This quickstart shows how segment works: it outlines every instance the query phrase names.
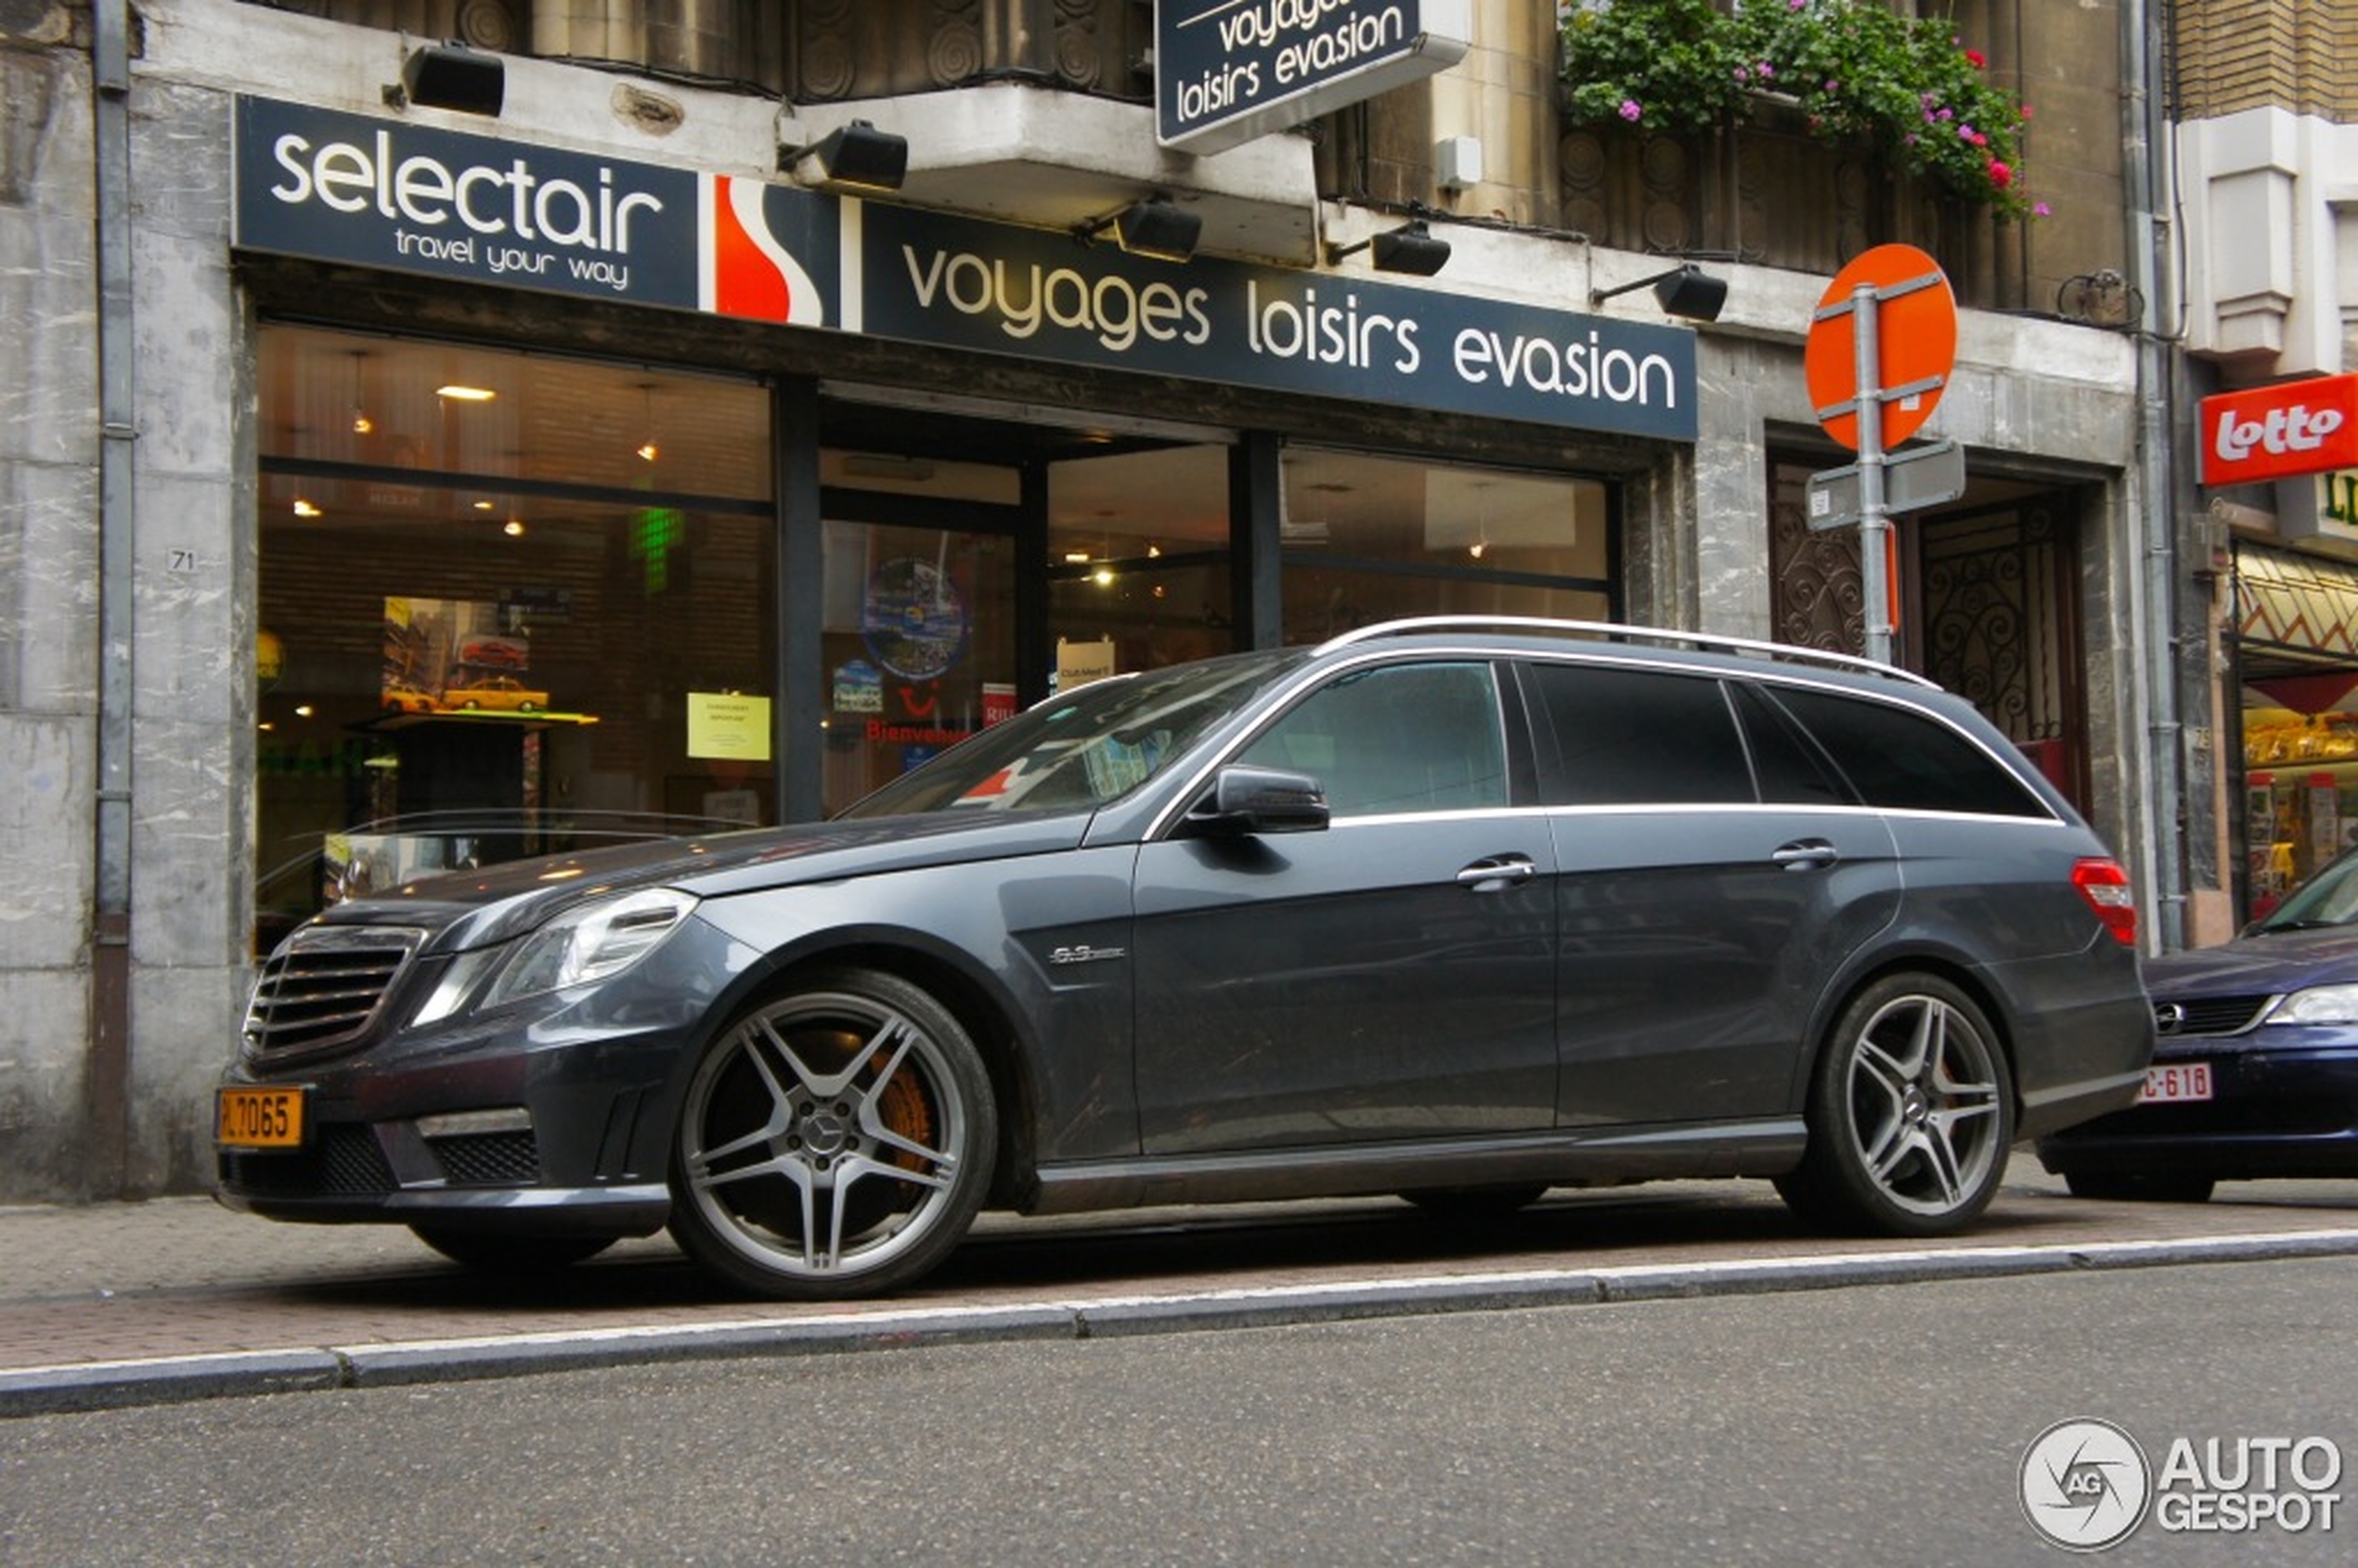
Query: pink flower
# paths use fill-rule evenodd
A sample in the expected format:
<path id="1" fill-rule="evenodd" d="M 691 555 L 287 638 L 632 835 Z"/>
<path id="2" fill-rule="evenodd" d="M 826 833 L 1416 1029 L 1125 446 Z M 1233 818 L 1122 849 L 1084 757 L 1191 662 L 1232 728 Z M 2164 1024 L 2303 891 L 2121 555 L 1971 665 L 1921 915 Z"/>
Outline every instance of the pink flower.
<path id="1" fill-rule="evenodd" d="M 1750 81 L 1751 72 L 1748 68 L 1739 64 L 1734 70 L 1734 78 L 1739 84 Z"/>
<path id="2" fill-rule="evenodd" d="M 1755 69 L 1757 75 L 1763 81 L 1774 79 L 1775 71 L 1771 62 L 1764 60 L 1757 63 Z"/>
<path id="3" fill-rule="evenodd" d="M 1978 70 L 1987 67 L 1987 57 L 1981 52 L 1975 49 L 1967 49 L 1963 51 L 1964 57 L 1973 67 Z"/>
<path id="4" fill-rule="evenodd" d="M 1625 99 L 1620 105 L 1617 112 L 1625 122 L 1635 123 L 1641 118 L 1642 107 L 1635 99 Z"/>
<path id="5" fill-rule="evenodd" d="M 2010 186 L 2013 180 L 2013 172 L 2008 164 L 1993 159 L 1988 165 L 1988 173 L 1992 184 L 2002 189 Z"/>
<path id="6" fill-rule="evenodd" d="M 2033 204 L 2032 212 L 2035 216 L 2043 217 L 2051 215 L 2051 209 L 2048 203 L 2041 201 Z"/>
<path id="7" fill-rule="evenodd" d="M 1989 144 L 1989 137 L 1982 133 L 1975 132 L 1969 135 L 1967 138 L 1971 144 L 1978 148 L 1985 147 Z"/>
<path id="8" fill-rule="evenodd" d="M 1840 83 L 1833 79 L 1828 79 L 1824 84 L 1824 90 L 1829 93 L 1839 92 Z"/>

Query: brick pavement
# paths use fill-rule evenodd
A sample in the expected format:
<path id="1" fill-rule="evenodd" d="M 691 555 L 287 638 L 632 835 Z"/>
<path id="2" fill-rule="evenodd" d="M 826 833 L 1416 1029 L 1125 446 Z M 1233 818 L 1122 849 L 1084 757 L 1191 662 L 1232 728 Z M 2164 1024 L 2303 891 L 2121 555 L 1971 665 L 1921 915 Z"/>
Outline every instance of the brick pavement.
<path id="1" fill-rule="evenodd" d="M 399 1227 L 284 1225 L 232 1212 L 200 1196 L 82 1207 L 0 1209 L 0 1414 L 23 1411 L 48 1374 L 86 1373 L 103 1382 L 114 1366 L 300 1351 L 324 1366 L 397 1347 L 413 1372 L 457 1344 L 557 1355 L 565 1342 L 721 1343 L 732 1335 L 859 1331 L 905 1338 L 914 1324 L 999 1322 L 1056 1330 L 1076 1314 L 1162 1314 L 1174 1321 L 1210 1302 L 1333 1300 L 1360 1312 L 1419 1300 L 1459 1306 L 1561 1287 L 1603 1300 L 1586 1280 L 1658 1276 L 1663 1289 L 1691 1294 L 1691 1280 L 1818 1263 L 1814 1282 L 1843 1283 L 1842 1267 L 1872 1279 L 1877 1259 L 1906 1271 L 1931 1267 L 1920 1244 L 1824 1239 L 1797 1231 L 1766 1184 L 1714 1181 L 1555 1195 L 1540 1208 L 1472 1235 L 1445 1232 L 1393 1200 L 1148 1212 L 1047 1220 L 987 1217 L 969 1247 L 924 1289 L 892 1302 L 819 1306 L 749 1302 L 713 1286 L 660 1237 L 624 1243 L 591 1263 L 537 1280 L 493 1280 L 445 1263 Z M 1991 1213 L 1971 1236 L 1936 1250 L 1978 1273 L 2066 1267 L 2073 1250 L 2113 1249 L 2131 1261 L 2248 1256 L 2358 1251 L 2358 1184 L 2228 1184 L 2209 1206 L 2131 1205 L 2072 1200 L 2028 1158 L 2017 1158 Z"/>

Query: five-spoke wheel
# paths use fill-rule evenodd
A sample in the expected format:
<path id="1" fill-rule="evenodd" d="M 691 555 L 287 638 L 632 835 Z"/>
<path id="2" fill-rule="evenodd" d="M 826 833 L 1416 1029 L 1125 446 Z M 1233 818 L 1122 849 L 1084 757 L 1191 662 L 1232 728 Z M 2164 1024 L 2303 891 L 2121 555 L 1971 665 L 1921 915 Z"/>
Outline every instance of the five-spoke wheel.
<path id="1" fill-rule="evenodd" d="M 1818 1065 L 1807 1108 L 1808 1146 L 1801 1166 L 1776 1183 L 1786 1201 L 1806 1218 L 1832 1227 L 1914 1236 L 1949 1234 L 1972 1222 L 1994 1197 L 2012 1140 L 2013 1097 L 2005 1060 L 1994 1030 L 1977 1004 L 1959 988 L 1930 974 L 1886 976 L 1864 990 L 1843 1010 Z"/>
<path id="2" fill-rule="evenodd" d="M 794 992 L 756 1007 L 718 1038 L 696 1068 L 682 1102 L 671 1174 L 674 1236 L 692 1257 L 750 1290 L 774 1297 L 813 1299 L 883 1292 L 905 1284 L 933 1267 L 965 1236 L 988 1186 L 998 1135 L 993 1100 L 982 1060 L 957 1018 L 921 989 L 889 974 L 847 970 L 811 978 Z"/>

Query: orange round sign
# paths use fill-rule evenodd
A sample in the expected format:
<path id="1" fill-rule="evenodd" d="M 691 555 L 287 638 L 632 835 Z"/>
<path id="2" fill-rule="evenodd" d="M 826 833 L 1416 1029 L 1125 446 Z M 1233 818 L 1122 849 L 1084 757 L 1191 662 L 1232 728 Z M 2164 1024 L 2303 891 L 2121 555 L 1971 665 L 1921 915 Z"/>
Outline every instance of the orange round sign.
<path id="1" fill-rule="evenodd" d="M 1923 251 L 1905 244 L 1885 244 L 1866 251 L 1844 266 L 1821 296 L 1818 312 L 1850 303 L 1863 284 L 1876 289 L 1877 390 L 1885 394 L 1903 388 L 1920 388 L 1882 403 L 1881 445 L 1885 451 L 1912 435 L 1935 411 L 1955 361 L 1958 324 L 1953 292 L 1940 266 Z M 1859 447 L 1858 421 L 1857 307 L 1813 320 L 1805 347 L 1805 372 L 1810 403 L 1829 434 L 1853 450 Z"/>

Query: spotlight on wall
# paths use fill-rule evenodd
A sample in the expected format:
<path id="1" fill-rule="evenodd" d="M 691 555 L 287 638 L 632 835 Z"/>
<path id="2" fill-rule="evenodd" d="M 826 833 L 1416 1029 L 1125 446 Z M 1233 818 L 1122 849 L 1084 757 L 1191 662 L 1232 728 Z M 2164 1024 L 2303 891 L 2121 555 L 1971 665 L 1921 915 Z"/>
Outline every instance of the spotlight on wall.
<path id="1" fill-rule="evenodd" d="M 1182 209 L 1166 195 L 1159 193 L 1102 217 L 1082 223 L 1074 228 L 1075 238 L 1085 245 L 1110 228 L 1122 252 L 1181 263 L 1191 258 L 1200 236 L 1202 222 L 1200 215 Z"/>
<path id="2" fill-rule="evenodd" d="M 404 58 L 400 83 L 385 86 L 382 95 L 388 105 L 396 109 L 411 105 L 498 117 L 504 103 L 504 64 L 499 57 L 472 49 L 455 41 L 447 44 L 429 44 L 412 50 Z"/>
<path id="3" fill-rule="evenodd" d="M 1609 289 L 1592 291 L 1590 302 L 1593 306 L 1610 298 L 1652 285 L 1662 309 L 1667 314 L 1706 322 L 1717 319 L 1730 289 L 1727 280 L 1707 274 L 1690 263 L 1671 270 Z"/>
<path id="4" fill-rule="evenodd" d="M 1425 220 L 1417 220 L 1346 246 L 1328 246 L 1327 255 L 1330 265 L 1364 250 L 1372 250 L 1371 262 L 1376 270 L 1424 277 L 1435 276 L 1448 262 L 1452 251 L 1448 241 L 1432 236 Z"/>
<path id="5" fill-rule="evenodd" d="M 904 136 L 877 129 L 870 121 L 853 120 L 807 147 L 781 149 L 780 170 L 793 175 L 800 183 L 865 191 L 892 191 L 900 189 L 906 177 L 909 146 Z"/>

